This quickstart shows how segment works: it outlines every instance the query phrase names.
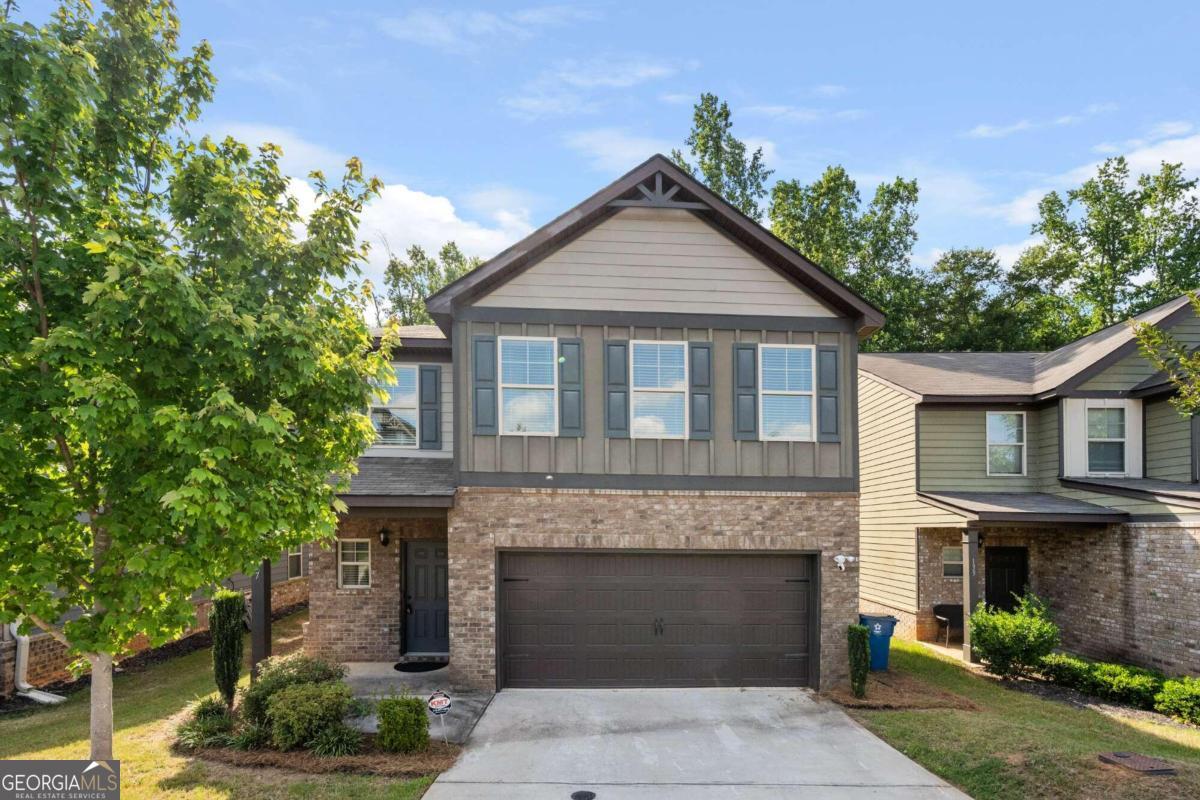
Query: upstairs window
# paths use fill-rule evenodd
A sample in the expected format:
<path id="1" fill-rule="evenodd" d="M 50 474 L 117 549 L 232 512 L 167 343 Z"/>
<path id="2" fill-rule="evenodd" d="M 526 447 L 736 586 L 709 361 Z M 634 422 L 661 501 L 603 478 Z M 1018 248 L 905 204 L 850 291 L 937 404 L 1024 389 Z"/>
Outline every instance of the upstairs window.
<path id="1" fill-rule="evenodd" d="M 1020 476 L 1025 474 L 1026 466 L 1026 418 L 1024 412 L 986 412 L 987 454 L 987 475 L 992 476 Z"/>
<path id="2" fill-rule="evenodd" d="M 1123 475 L 1126 471 L 1126 409 L 1122 407 L 1088 407 L 1086 411 L 1087 437 L 1087 466 L 1089 474 L 1108 475 Z"/>
<path id="3" fill-rule="evenodd" d="M 376 445 L 410 448 L 418 447 L 418 373 L 416 365 L 393 365 L 395 377 L 393 382 L 379 385 L 388 395 L 382 403 L 377 399 L 371 409 L 370 415 L 377 434 Z"/>
<path id="4" fill-rule="evenodd" d="M 500 432 L 504 434 L 556 436 L 558 426 L 556 393 L 555 338 L 501 337 L 499 341 L 500 357 Z"/>
<path id="5" fill-rule="evenodd" d="M 813 419 L 814 397 L 813 347 L 805 345 L 761 345 L 759 349 L 761 438 L 765 440 L 790 441 L 813 441 L 814 423 Z"/>
<path id="6" fill-rule="evenodd" d="M 687 430 L 686 405 L 687 376 L 686 357 L 686 343 L 633 341 L 631 345 L 632 350 L 631 369 L 631 437 L 638 438 L 673 439 L 684 438 Z"/>

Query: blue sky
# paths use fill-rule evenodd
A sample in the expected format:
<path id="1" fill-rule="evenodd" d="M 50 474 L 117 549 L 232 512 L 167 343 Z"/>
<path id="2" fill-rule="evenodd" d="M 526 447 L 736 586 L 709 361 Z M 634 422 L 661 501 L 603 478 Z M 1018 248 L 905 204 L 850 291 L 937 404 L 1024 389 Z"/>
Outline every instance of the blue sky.
<path id="1" fill-rule="evenodd" d="M 1200 173 L 1200 70 L 1195 56 L 1200 3 L 725 3 L 710 12 L 703 3 L 425 4 L 354 2 L 184 2 L 180 3 L 185 41 L 210 40 L 220 85 L 200 128 L 283 145 L 290 171 L 333 167 L 353 153 L 389 185 L 364 216 L 364 236 L 399 249 L 413 241 L 432 246 L 452 237 L 473 254 L 488 256 L 574 204 L 652 153 L 680 145 L 690 125 L 691 105 L 702 90 L 716 92 L 733 108 L 736 135 L 763 147 L 776 177 L 813 180 L 828 163 L 843 163 L 868 197 L 880 179 L 915 176 L 921 185 L 918 262 L 929 263 L 938 250 L 956 246 L 996 246 L 1006 262 L 1028 241 L 1037 199 L 1047 190 L 1077 183 L 1105 155 L 1124 152 L 1138 169 L 1152 170 L 1165 157 Z"/>

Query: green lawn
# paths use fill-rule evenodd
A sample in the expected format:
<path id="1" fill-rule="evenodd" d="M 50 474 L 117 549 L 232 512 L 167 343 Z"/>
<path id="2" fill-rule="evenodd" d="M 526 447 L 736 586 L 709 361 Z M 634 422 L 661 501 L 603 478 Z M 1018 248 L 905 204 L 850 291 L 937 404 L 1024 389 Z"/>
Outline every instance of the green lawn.
<path id="1" fill-rule="evenodd" d="M 233 768 L 175 755 L 169 749 L 174 718 L 195 698 L 214 692 L 210 651 L 205 649 L 149 667 L 143 671 L 114 678 L 115 722 L 115 749 L 122 768 L 122 796 L 131 800 L 142 798 L 243 798 L 253 800 L 280 798 L 350 798 L 408 800 L 419 798 L 432 779 L 409 781 L 361 776 L 295 774 L 279 770 Z M 0 758 L 83 758 L 87 757 L 88 697 L 86 691 L 73 694 L 65 704 L 13 717 L 0 717 Z M 300 627 L 307 615 L 303 612 L 277 622 L 273 628 L 275 653 L 286 652 L 300 645 Z"/>
<path id="2" fill-rule="evenodd" d="M 979 707 L 978 711 L 941 710 L 899 711 L 853 710 L 852 715 L 890 744 L 979 800 L 1020 800 L 1024 798 L 1152 798 L 1158 800 L 1200 797 L 1200 730 L 1150 722 L 1118 719 L 1003 687 L 995 681 L 976 675 L 914 643 L 892 640 L 891 669 L 904 671 L 916 678 L 968 698 Z M 1099 752 L 1127 750 L 1171 760 L 1179 769 L 1178 777 L 1142 776 L 1097 762 Z"/>

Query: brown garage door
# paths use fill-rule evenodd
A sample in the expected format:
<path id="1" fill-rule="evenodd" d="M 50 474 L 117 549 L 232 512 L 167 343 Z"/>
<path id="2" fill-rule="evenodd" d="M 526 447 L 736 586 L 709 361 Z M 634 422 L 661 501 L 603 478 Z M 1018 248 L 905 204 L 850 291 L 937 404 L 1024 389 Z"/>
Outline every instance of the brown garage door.
<path id="1" fill-rule="evenodd" d="M 506 687 L 667 686 L 810 686 L 816 651 L 817 607 L 813 556 L 792 555 L 574 552 L 511 552 L 501 553 L 498 628 L 500 683 Z"/>

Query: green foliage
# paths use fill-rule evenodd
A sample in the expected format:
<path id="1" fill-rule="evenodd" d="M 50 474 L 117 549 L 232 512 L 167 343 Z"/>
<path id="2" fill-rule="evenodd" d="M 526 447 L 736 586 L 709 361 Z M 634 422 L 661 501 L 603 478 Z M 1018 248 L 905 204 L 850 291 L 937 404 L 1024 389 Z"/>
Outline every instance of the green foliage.
<path id="1" fill-rule="evenodd" d="M 309 683 L 288 686 L 273 694 L 267 703 L 267 715 L 271 728 L 272 743 L 277 749 L 285 751 L 304 746 L 330 727 L 341 726 L 351 695 L 349 687 L 339 683 Z"/>
<path id="2" fill-rule="evenodd" d="M 207 698 L 196 705 L 191 715 L 176 729 L 176 741 L 179 746 L 188 750 L 210 747 L 227 747 L 233 740 L 234 720 L 223 703 L 215 698 Z"/>
<path id="3" fill-rule="evenodd" d="M 359 732 L 343 724 L 326 727 L 314 737 L 308 744 L 308 748 L 316 755 L 324 757 L 335 757 L 353 755 L 361 751 L 362 744 L 362 737 Z"/>
<path id="4" fill-rule="evenodd" d="M 1183 416 L 1188 417 L 1200 414 L 1200 351 L 1179 340 L 1168 331 L 1145 323 L 1139 323 L 1133 328 L 1142 353 L 1158 370 L 1164 372 L 1177 391 L 1169 401 Z M 1200 315 L 1200 293 L 1189 292 L 1191 303 L 1196 314 Z"/>
<path id="5" fill-rule="evenodd" d="M 372 713 L 374 709 L 374 704 L 370 699 L 359 697 L 354 697 L 348 706 L 347 711 L 347 715 L 351 717 L 365 717 Z"/>
<path id="6" fill-rule="evenodd" d="M 422 247 L 415 245 L 409 247 L 404 258 L 390 252 L 384 275 L 386 309 L 376 306 L 376 322 L 382 324 L 384 314 L 401 325 L 428 324 L 432 322 L 424 303 L 425 299 L 472 270 L 483 261 L 477 257 L 469 257 L 463 254 L 454 241 L 450 241 L 442 247 L 436 259 L 426 254 Z"/>
<path id="7" fill-rule="evenodd" d="M 1164 676 L 1160 672 L 1126 665 L 1110 663 L 1094 663 L 1091 678 L 1095 694 L 1101 698 L 1145 709 L 1154 709 L 1155 697 L 1163 688 Z"/>
<path id="8" fill-rule="evenodd" d="M 989 609 L 982 602 L 970 616 L 970 639 L 972 646 L 981 658 L 987 671 L 1004 678 L 1008 678 L 1032 674 L 1038 669 L 1045 657 L 1059 645 L 1060 639 L 1059 629 L 1050 618 L 1048 610 L 1043 602 L 1030 592 L 1019 599 L 1016 609 L 1011 612 Z"/>
<path id="9" fill-rule="evenodd" d="M 429 725 L 424 702 L 419 698 L 408 696 L 384 698 L 375 705 L 379 724 L 377 743 L 384 751 L 406 753 L 422 751 L 428 748 L 430 740 L 429 733 Z"/>
<path id="10" fill-rule="evenodd" d="M 847 627 L 849 654 L 851 689 L 855 697 L 861 698 L 866 696 L 866 686 L 870 663 L 869 648 L 869 631 L 865 625 L 852 624 Z"/>
<path id="11" fill-rule="evenodd" d="M 230 714 L 228 706 L 219 699 L 214 697 L 205 697 L 196 703 L 191 712 L 190 718 L 199 721 L 230 718 Z"/>
<path id="12" fill-rule="evenodd" d="M 703 93 L 693 110 L 693 126 L 685 142 L 697 164 L 693 167 L 679 150 L 673 150 L 670 157 L 685 171 L 696 176 L 713 191 L 743 213 L 755 220 L 761 219 L 762 212 L 758 202 L 767 195 L 766 182 L 773 171 L 765 167 L 762 148 L 758 148 L 748 157 L 746 144 L 732 135 L 731 114 L 728 105 L 712 93 Z"/>
<path id="13" fill-rule="evenodd" d="M 232 708 L 241 671 L 243 656 L 243 624 L 245 599 L 241 592 L 229 590 L 219 590 L 213 595 L 209 616 L 209 630 L 211 635 L 214 678 L 218 689 L 228 707 Z"/>
<path id="14" fill-rule="evenodd" d="M 1044 679 L 1052 683 L 1079 691 L 1086 694 L 1093 694 L 1095 690 L 1092 671 L 1092 662 L 1072 655 L 1059 653 L 1051 653 L 1043 658 L 1037 670 Z"/>
<path id="15" fill-rule="evenodd" d="M 240 709 L 244 719 L 265 725 L 269 721 L 268 712 L 270 699 L 281 690 L 292 686 L 310 684 L 325 684 L 339 682 L 346 676 L 344 667 L 298 654 L 269 658 L 260 663 L 258 676 L 242 693 Z"/>
<path id="16" fill-rule="evenodd" d="M 1190 677 L 1181 677 L 1165 681 L 1161 690 L 1155 697 L 1155 709 L 1176 719 L 1196 725 L 1200 725 L 1200 678 Z"/>
<path id="17" fill-rule="evenodd" d="M 243 721 L 237 728 L 230 738 L 230 746 L 238 750 L 249 751 L 264 749 L 271 745 L 271 729 L 269 725 Z"/>

